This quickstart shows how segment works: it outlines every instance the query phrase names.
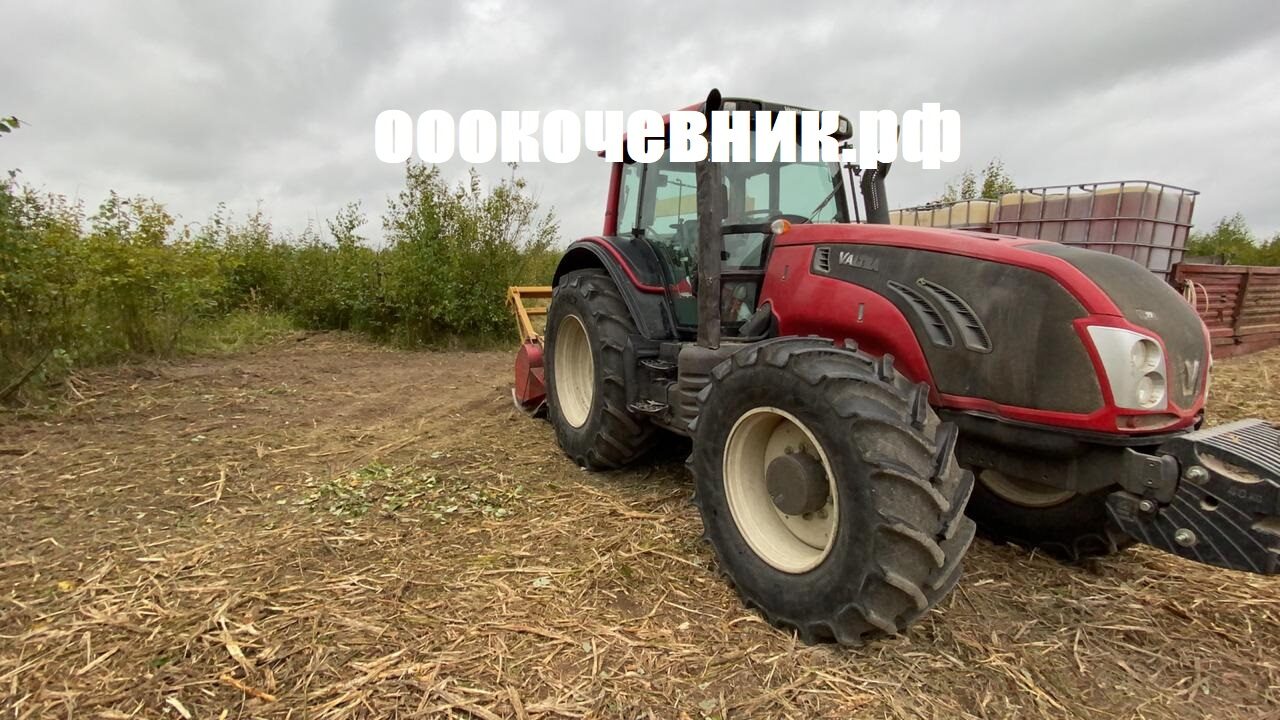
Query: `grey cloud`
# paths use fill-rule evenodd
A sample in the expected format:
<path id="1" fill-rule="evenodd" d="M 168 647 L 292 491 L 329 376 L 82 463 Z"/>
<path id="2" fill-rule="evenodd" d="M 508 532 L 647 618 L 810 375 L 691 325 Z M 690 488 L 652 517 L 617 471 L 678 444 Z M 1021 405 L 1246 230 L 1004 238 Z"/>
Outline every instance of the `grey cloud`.
<path id="1" fill-rule="evenodd" d="M 899 111 L 933 100 L 963 112 L 965 149 L 959 164 L 935 173 L 899 164 L 889 181 L 895 206 L 930 200 L 953 174 L 999 155 L 1021 183 L 1042 184 L 1143 177 L 1196 187 L 1204 192 L 1196 214 L 1200 227 L 1239 209 L 1264 234 L 1280 231 L 1280 210 L 1270 196 L 1280 177 L 1273 160 L 1280 148 L 1274 129 L 1280 117 L 1280 8 L 1273 3 L 948 3 L 600 2 L 361 3 L 329 1 L 284 3 L 51 2 L 12 4 L 4 11 L 0 42 L 22 65 L 0 77 L 0 111 L 27 119 L 31 126 L 0 141 L 0 167 L 20 167 L 34 183 L 96 203 L 108 190 L 155 195 L 187 220 L 200 220 L 222 200 L 243 213 L 261 202 L 278 227 L 300 228 L 353 200 L 363 201 L 376 236 L 387 197 L 397 191 L 404 171 L 372 157 L 372 120 L 390 106 L 415 114 L 425 109 L 667 109 L 695 102 L 714 84 L 726 92 L 843 110 L 890 108 Z M 599 231 L 607 176 L 605 163 L 586 154 L 572 165 L 530 164 L 521 168 L 546 206 L 557 208 L 565 238 Z M 456 160 L 443 168 L 451 178 L 464 178 L 468 167 Z M 490 180 L 507 175 L 496 161 L 478 169 Z"/>

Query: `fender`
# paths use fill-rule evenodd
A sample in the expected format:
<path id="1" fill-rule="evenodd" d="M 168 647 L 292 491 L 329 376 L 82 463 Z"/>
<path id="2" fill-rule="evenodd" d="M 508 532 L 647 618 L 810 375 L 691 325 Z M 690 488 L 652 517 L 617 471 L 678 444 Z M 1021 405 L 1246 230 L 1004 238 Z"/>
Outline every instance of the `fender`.
<path id="1" fill-rule="evenodd" d="M 564 275 L 573 271 L 592 268 L 605 269 L 617 286 L 638 329 L 645 338 L 656 341 L 673 340 L 677 337 L 659 272 L 652 262 L 644 262 L 646 250 L 632 239 L 613 237 L 589 237 L 578 240 L 570 245 L 561 259 L 554 274 L 552 285 L 557 286 Z"/>
<path id="2" fill-rule="evenodd" d="M 893 354 L 896 368 L 914 382 L 926 382 L 930 388 L 930 402 L 936 405 L 939 399 L 937 387 L 912 325 L 898 308 L 885 298 L 870 289 L 831 278 L 814 275 L 809 272 L 814 250 L 814 246 L 785 246 L 775 248 L 770 258 L 761 294 L 761 303 L 769 302 L 777 319 L 780 335 L 819 335 L 840 342 L 854 339 L 860 348 L 874 355 Z"/>

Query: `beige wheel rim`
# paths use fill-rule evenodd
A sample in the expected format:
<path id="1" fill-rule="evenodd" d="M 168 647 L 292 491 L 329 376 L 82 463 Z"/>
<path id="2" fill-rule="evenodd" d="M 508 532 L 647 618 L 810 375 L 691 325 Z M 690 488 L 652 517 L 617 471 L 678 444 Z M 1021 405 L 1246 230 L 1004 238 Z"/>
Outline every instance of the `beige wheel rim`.
<path id="1" fill-rule="evenodd" d="M 1070 500 L 1076 493 L 1071 490 L 1064 490 L 1021 478 L 1008 476 L 995 470 L 985 469 L 980 472 L 979 477 L 980 482 L 1000 498 L 1017 505 L 1030 508 L 1044 508 L 1054 506 Z"/>
<path id="2" fill-rule="evenodd" d="M 794 574 L 806 572 L 818 566 L 829 555 L 835 539 L 839 508 L 834 476 L 826 453 L 812 432 L 793 415 L 773 407 L 754 408 L 741 416 L 730 431 L 725 447 L 723 461 L 724 484 L 729 510 L 740 533 L 759 558 L 777 570 Z M 771 461 L 787 452 L 805 452 L 820 460 L 828 483 L 828 497 L 826 505 L 818 511 L 801 515 L 787 515 L 776 507 L 766 484 L 766 469 Z"/>
<path id="3" fill-rule="evenodd" d="M 578 316 L 570 314 L 561 319 L 555 341 L 555 365 L 554 372 L 557 400 L 562 417 L 573 427 L 580 428 L 586 423 L 592 404 L 594 392 L 594 363 L 590 341 L 584 326 Z"/>

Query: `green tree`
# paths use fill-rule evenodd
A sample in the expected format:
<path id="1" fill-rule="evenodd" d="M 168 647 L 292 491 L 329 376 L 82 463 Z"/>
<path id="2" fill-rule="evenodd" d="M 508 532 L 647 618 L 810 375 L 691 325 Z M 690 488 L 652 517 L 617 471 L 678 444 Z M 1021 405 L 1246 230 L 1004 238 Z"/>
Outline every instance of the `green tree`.
<path id="1" fill-rule="evenodd" d="M 1002 161 L 997 158 L 988 162 L 980 176 L 971 169 L 964 170 L 958 178 L 948 183 L 939 201 L 948 202 L 977 199 L 998 200 L 1002 194 L 1014 191 L 1017 187 L 1005 168 Z"/>
<path id="2" fill-rule="evenodd" d="M 202 338 L 255 332 L 255 326 L 281 328 L 283 321 L 315 329 L 347 329 L 415 343 L 442 344 L 458 338 L 497 337 L 514 329 L 504 299 L 508 284 L 547 284 L 556 261 L 554 214 L 541 212 L 524 180 L 515 174 L 487 186 L 473 170 L 468 181 L 450 187 L 436 168 L 410 163 L 403 192 L 392 201 L 383 219 L 389 246 L 374 248 L 364 232 L 369 220 L 358 203 L 344 206 L 318 230 L 311 224 L 298 234 L 275 230 L 261 208 L 240 220 L 221 204 L 206 221 L 181 225 L 165 207 L 152 199 L 111 193 L 89 217 L 80 203 L 57 194 L 36 191 L 19 183 L 16 170 L 0 180 L 0 403 L 38 399 L 73 367 L 202 347 Z"/>
<path id="3" fill-rule="evenodd" d="M 411 162 L 406 167 L 406 188 L 391 201 L 382 221 L 391 245 L 386 256 L 385 277 L 387 301 L 396 308 L 407 337 L 413 341 L 432 341 L 446 334 L 491 335 L 512 326 L 504 295 L 509 285 L 548 282 L 546 260 L 559 230 L 552 212 L 541 213 L 524 180 L 517 175 L 513 164 L 511 176 L 486 190 L 474 169 L 467 181 L 450 188 L 437 168 Z"/>
<path id="4" fill-rule="evenodd" d="M 1186 245 L 1186 252 L 1192 255 L 1221 256 L 1225 264 L 1258 265 L 1280 266 L 1280 233 L 1266 241 L 1260 241 L 1249 228 L 1245 218 L 1240 212 L 1231 216 L 1220 219 L 1209 232 L 1193 232 Z"/>
<path id="5" fill-rule="evenodd" d="M 1280 266 L 1280 231 L 1270 239 L 1260 245 L 1256 258 L 1257 264 L 1269 266 Z"/>
<path id="6" fill-rule="evenodd" d="M 81 321 L 84 302 L 76 291 L 84 274 L 83 254 L 79 245 L 83 208 L 62 196 L 37 192 L 18 184 L 17 171 L 10 171 L 0 185 L 0 403 L 13 399 L 25 385 L 38 385 L 68 363 L 68 350 L 85 331 Z"/>
<path id="7" fill-rule="evenodd" d="M 92 305 L 95 321 L 114 333 L 101 335 L 108 343 L 118 336 L 127 352 L 145 354 L 172 352 L 183 330 L 196 318 L 213 313 L 224 280 L 219 271 L 217 258 L 210 248 L 193 243 L 174 231 L 175 219 L 159 202 L 144 197 L 124 198 L 112 191 L 90 220 L 91 231 L 82 241 L 87 276 L 80 290 Z"/>

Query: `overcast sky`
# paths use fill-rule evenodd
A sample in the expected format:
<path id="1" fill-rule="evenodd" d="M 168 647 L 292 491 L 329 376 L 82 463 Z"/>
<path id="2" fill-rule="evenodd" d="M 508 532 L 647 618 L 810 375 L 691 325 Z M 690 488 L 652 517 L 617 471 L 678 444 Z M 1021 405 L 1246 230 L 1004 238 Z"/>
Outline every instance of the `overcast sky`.
<path id="1" fill-rule="evenodd" d="M 841 111 L 854 118 L 859 109 L 905 110 L 930 101 L 961 111 L 964 149 L 958 163 L 933 172 L 899 163 L 888 180 L 891 207 L 927 202 L 959 171 L 999 156 L 1020 186 L 1141 178 L 1199 189 L 1198 227 L 1239 210 L 1260 234 L 1280 232 L 1280 2 L 859 3 L 731 2 L 325 2 L 77 2 L 0 0 L 0 43 L 7 61 L 0 75 L 0 115 L 16 115 L 30 126 L 0 139 L 0 169 L 20 168 L 27 183 L 97 204 L 109 189 L 163 200 L 184 221 L 203 220 L 219 201 L 241 214 L 261 203 L 278 228 L 296 230 L 358 199 L 372 218 L 367 235 L 381 236 L 379 216 L 402 182 L 403 168 L 377 161 L 372 144 L 373 120 L 380 110 L 473 109 L 669 109 L 697 102 L 712 86 L 733 94 Z M 600 230 L 608 171 L 605 162 L 586 153 L 574 165 L 528 164 L 521 168 L 545 206 L 556 208 L 564 241 Z M 508 173 L 497 161 L 478 169 L 492 179 Z M 468 167 L 455 159 L 444 170 L 460 179 Z"/>

